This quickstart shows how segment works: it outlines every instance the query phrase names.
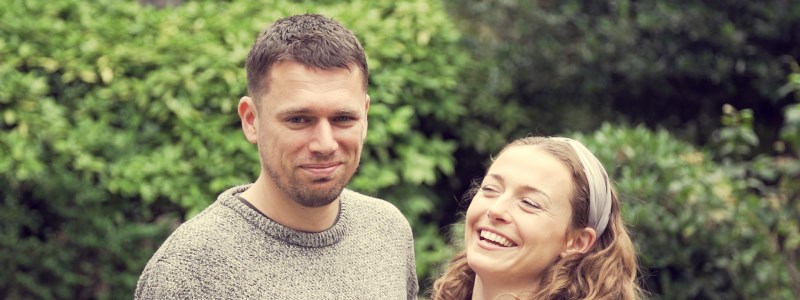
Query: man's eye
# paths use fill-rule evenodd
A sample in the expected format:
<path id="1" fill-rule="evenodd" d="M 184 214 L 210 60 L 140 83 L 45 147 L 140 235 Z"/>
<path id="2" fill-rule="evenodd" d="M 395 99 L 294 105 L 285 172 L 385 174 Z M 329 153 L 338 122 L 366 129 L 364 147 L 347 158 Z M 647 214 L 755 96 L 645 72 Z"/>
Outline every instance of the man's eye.
<path id="1" fill-rule="evenodd" d="M 350 121 L 355 119 L 349 116 L 337 116 L 339 117 L 335 117 L 334 120 L 336 122 L 345 122 Z"/>
<path id="2" fill-rule="evenodd" d="M 305 119 L 302 117 L 292 117 L 287 119 L 288 122 L 291 123 L 299 124 L 305 122 Z"/>

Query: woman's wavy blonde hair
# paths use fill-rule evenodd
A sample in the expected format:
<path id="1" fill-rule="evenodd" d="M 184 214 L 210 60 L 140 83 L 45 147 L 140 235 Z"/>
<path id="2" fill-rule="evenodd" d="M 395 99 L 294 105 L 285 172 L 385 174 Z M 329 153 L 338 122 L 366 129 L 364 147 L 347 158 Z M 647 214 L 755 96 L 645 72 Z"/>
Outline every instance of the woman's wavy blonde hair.
<path id="1" fill-rule="evenodd" d="M 620 203 L 616 191 L 612 188 L 612 206 L 608 227 L 587 253 L 569 255 L 558 260 L 545 271 L 537 290 L 524 294 L 524 299 L 642 299 L 642 292 L 637 283 L 637 261 L 634 246 L 624 226 L 620 212 Z M 573 211 L 571 224 L 572 228 L 587 228 L 589 211 L 589 189 L 587 179 L 582 166 L 574 150 L 566 141 L 544 137 L 525 137 L 508 144 L 500 153 L 512 147 L 531 145 L 536 145 L 563 162 L 571 170 L 573 182 L 572 197 L 570 201 Z M 462 250 L 451 260 L 443 276 L 434 282 L 432 293 L 432 300 L 458 300 L 471 299 L 475 273 L 468 265 L 466 251 Z M 474 186 L 465 197 L 472 198 L 478 189 Z"/>

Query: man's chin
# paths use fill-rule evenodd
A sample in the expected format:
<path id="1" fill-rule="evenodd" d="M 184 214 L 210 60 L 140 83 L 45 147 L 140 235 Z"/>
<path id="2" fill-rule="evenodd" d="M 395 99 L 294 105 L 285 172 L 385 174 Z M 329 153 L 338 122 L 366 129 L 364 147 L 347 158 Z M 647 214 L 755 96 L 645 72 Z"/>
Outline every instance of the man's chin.
<path id="1" fill-rule="evenodd" d="M 333 197 L 316 197 L 312 198 L 296 199 L 296 202 L 305 207 L 310 208 L 316 208 L 323 207 L 329 205 L 337 199 L 338 195 Z"/>
<path id="2" fill-rule="evenodd" d="M 344 188 L 344 185 L 334 184 L 329 181 L 316 181 L 304 190 L 296 191 L 298 192 L 295 198 L 296 202 L 306 207 L 313 208 L 325 206 L 335 201 L 339 196 Z M 329 185 L 327 184 L 334 185 L 326 187 L 323 185 Z"/>

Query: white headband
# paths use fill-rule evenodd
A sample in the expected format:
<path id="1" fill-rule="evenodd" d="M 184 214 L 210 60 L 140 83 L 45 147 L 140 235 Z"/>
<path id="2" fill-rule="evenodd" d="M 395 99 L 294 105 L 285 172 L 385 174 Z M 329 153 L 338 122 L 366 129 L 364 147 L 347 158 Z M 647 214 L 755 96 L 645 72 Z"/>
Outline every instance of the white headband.
<path id="1" fill-rule="evenodd" d="M 603 233 L 609 223 L 612 201 L 609 178 L 601 162 L 582 144 L 575 140 L 567 138 L 561 138 L 565 141 L 574 149 L 582 165 L 588 181 L 590 206 L 588 225 L 596 230 L 598 240 Z"/>

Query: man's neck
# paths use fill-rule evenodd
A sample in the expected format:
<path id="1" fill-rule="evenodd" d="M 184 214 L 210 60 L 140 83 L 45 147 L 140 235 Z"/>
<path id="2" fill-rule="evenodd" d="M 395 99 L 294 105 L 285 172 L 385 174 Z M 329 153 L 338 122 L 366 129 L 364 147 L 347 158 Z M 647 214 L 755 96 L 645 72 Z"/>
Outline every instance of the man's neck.
<path id="1" fill-rule="evenodd" d="M 321 232 L 333 226 L 337 219 L 339 211 L 339 200 L 338 198 L 329 204 L 319 207 L 307 207 L 303 206 L 291 199 L 276 186 L 268 176 L 260 176 L 253 185 L 240 195 L 249 202 L 257 209 L 274 221 L 291 229 L 306 232 Z"/>

